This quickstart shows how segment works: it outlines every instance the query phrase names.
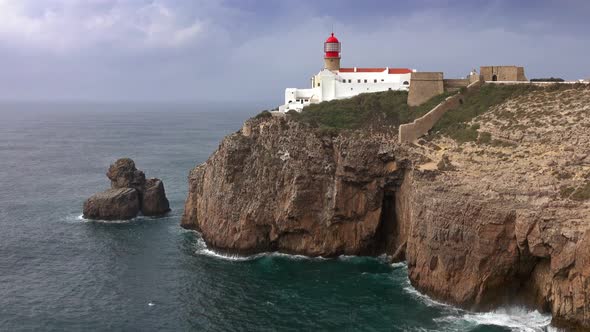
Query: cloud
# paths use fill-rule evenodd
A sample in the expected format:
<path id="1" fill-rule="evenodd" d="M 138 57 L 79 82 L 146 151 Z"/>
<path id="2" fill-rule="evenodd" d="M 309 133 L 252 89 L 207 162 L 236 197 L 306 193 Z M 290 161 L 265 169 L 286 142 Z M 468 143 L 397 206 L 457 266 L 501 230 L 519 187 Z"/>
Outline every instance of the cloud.
<path id="1" fill-rule="evenodd" d="M 586 55 L 590 50 L 585 33 L 589 28 L 585 14 L 590 7 L 587 2 L 542 0 L 517 2 L 502 0 L 489 1 L 423 0 L 400 2 L 337 0 L 301 0 L 295 5 L 291 1 L 259 0 L 0 0 L 0 99 L 191 100 L 265 101 L 274 106 L 279 103 L 286 87 L 307 87 L 309 78 L 322 67 L 322 43 L 333 27 L 343 44 L 342 63 L 346 66 L 384 66 L 409 67 L 424 71 L 444 71 L 446 77 L 460 77 L 481 65 L 525 65 L 529 77 L 557 76 L 574 79 L 588 76 Z"/>
<path id="2" fill-rule="evenodd" d="M 49 1 L 40 7 L 37 0 L 0 0 L 0 39 L 3 43 L 16 47 L 27 47 L 63 53 L 93 47 L 134 48 L 148 47 L 155 48 L 183 47 L 198 40 L 199 35 L 204 31 L 205 21 L 185 15 L 176 7 L 170 6 L 162 1 L 142 2 L 143 1 L 127 2 L 108 0 L 85 0 Z"/>

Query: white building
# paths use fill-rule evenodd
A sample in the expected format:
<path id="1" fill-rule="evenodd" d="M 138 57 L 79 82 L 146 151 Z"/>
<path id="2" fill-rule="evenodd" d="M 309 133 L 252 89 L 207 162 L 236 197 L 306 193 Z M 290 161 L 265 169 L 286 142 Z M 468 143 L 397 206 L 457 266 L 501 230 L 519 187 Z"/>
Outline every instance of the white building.
<path id="1" fill-rule="evenodd" d="M 307 89 L 287 88 L 285 92 L 285 104 L 279 107 L 279 111 L 284 112 L 292 110 L 300 111 L 309 104 L 338 99 L 349 98 L 358 94 L 391 90 L 409 90 L 411 74 L 413 70 L 405 68 L 340 68 L 340 43 L 333 33 L 324 44 L 324 69 L 311 78 L 312 87 Z"/>

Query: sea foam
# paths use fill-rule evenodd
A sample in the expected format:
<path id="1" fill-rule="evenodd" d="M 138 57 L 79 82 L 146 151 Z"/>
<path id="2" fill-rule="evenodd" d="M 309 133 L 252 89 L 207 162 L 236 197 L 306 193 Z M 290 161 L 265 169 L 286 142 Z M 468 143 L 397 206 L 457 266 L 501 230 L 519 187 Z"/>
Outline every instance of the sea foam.
<path id="1" fill-rule="evenodd" d="M 433 320 L 445 327 L 440 330 L 460 331 L 482 325 L 494 325 L 508 328 L 512 331 L 519 332 L 559 332 L 561 331 L 551 326 L 551 315 L 542 313 L 522 307 L 505 307 L 487 312 L 472 312 L 435 300 L 420 292 L 411 285 L 410 280 L 406 277 L 402 285 L 405 292 L 415 298 L 428 307 L 434 307 L 444 312 L 445 316 Z M 198 239 L 196 253 L 202 255 L 230 261 L 242 262 L 255 260 L 265 257 L 279 257 L 297 260 L 328 260 L 324 257 L 312 257 L 274 252 L 266 252 L 245 256 L 220 253 L 208 248 L 205 242 L 197 231 Z M 391 264 L 394 269 L 402 269 L 407 276 L 407 266 L 405 261 Z M 335 259 L 345 261 L 358 258 L 358 256 L 342 255 Z"/>
<path id="2" fill-rule="evenodd" d="M 250 255 L 239 255 L 223 253 L 218 252 L 207 247 L 208 246 L 197 231 L 198 238 L 196 246 L 196 252 L 197 254 L 216 258 L 225 260 L 234 261 L 249 261 L 259 259 L 265 257 L 281 257 L 290 259 L 301 260 L 311 260 L 315 259 L 320 260 L 327 259 L 322 257 L 311 257 L 300 255 L 296 255 L 288 254 L 277 252 L 264 252 L 256 254 Z"/>
<path id="3" fill-rule="evenodd" d="M 437 307 L 447 314 L 446 316 L 434 319 L 435 322 L 442 323 L 450 330 L 458 330 L 466 329 L 480 325 L 494 325 L 508 328 L 512 331 L 519 332 L 536 332 L 549 331 L 555 332 L 560 331 L 550 326 L 552 317 L 548 314 L 543 314 L 538 311 L 519 306 L 503 307 L 487 312 L 473 312 L 461 309 L 454 306 L 437 301 L 426 295 L 420 292 L 412 286 L 408 278 L 406 278 L 404 291 L 429 307 Z M 407 269 L 407 266 L 402 267 Z"/>
<path id="4" fill-rule="evenodd" d="M 87 223 L 95 223 L 116 224 L 120 224 L 129 223 L 137 220 L 144 217 L 140 216 L 127 220 L 106 220 L 92 219 L 88 219 L 83 217 L 83 214 L 74 214 L 76 215 L 71 215 L 66 217 L 66 221 L 78 223 L 78 222 Z"/>

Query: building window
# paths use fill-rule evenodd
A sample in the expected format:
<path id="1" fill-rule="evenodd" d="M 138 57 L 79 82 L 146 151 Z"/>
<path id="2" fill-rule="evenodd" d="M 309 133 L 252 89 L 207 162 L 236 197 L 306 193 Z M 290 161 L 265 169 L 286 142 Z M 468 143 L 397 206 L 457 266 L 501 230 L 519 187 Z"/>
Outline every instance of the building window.
<path id="1" fill-rule="evenodd" d="M 359 79 L 356 81 L 359 83 L 361 83 L 361 80 Z"/>
<path id="2" fill-rule="evenodd" d="M 351 91 L 353 91 L 353 88 L 351 88 Z"/>
<path id="3" fill-rule="evenodd" d="M 367 83 L 367 79 L 364 79 L 364 83 Z"/>
<path id="4" fill-rule="evenodd" d="M 350 80 L 349 78 L 348 83 L 351 83 L 351 79 Z"/>
<path id="5" fill-rule="evenodd" d="M 374 79 L 374 83 L 377 83 L 377 79 Z"/>
<path id="6" fill-rule="evenodd" d="M 384 82 L 384 79 L 381 79 L 381 82 Z"/>
<path id="7" fill-rule="evenodd" d="M 408 81 L 404 81 L 403 84 L 404 85 L 409 85 L 409 82 Z"/>
<path id="8" fill-rule="evenodd" d="M 317 83 L 317 86 L 320 87 L 320 83 Z"/>

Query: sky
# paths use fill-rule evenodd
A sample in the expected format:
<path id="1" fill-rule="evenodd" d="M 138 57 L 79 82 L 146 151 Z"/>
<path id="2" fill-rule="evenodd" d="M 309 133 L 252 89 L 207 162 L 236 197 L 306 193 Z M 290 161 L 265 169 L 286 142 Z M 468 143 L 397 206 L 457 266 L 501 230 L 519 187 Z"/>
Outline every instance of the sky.
<path id="1" fill-rule="evenodd" d="M 590 78 L 590 0 L 419 0 L 405 1 L 383 0 L 137 0 L 0 0 L 0 100 L 51 100 L 199 102 L 225 101 L 238 102 L 262 102 L 274 106 L 281 104 L 286 87 L 308 88 L 311 76 L 323 67 L 323 43 L 332 30 L 342 43 L 342 67 L 406 67 L 423 71 L 443 71 L 446 78 L 462 77 L 482 65 L 523 65 L 528 78 L 552 76 L 573 79 Z"/>

